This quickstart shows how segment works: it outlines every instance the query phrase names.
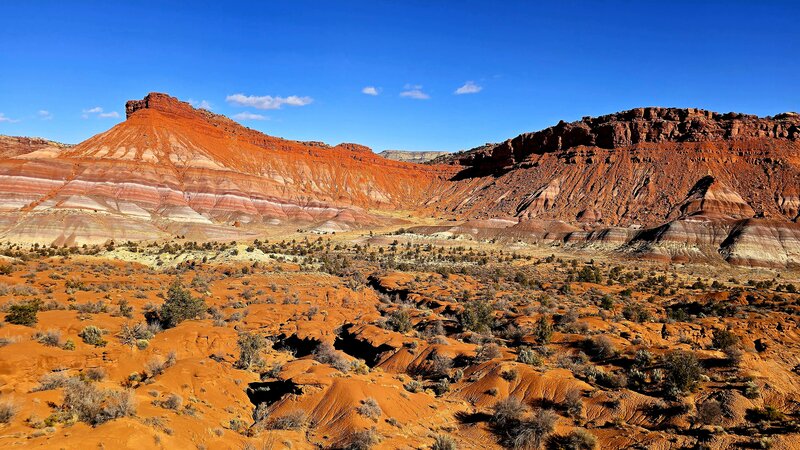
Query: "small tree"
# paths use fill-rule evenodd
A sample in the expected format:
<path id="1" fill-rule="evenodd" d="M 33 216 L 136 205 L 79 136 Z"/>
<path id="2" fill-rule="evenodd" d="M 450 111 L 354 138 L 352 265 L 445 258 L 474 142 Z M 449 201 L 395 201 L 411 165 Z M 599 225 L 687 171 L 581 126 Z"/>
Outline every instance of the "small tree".
<path id="1" fill-rule="evenodd" d="M 460 322 L 463 328 L 472 331 L 480 333 L 486 332 L 490 330 L 494 324 L 494 313 L 490 303 L 481 299 L 475 299 L 466 304 L 460 316 Z"/>
<path id="2" fill-rule="evenodd" d="M 240 352 L 240 356 L 235 365 L 238 368 L 248 370 L 254 365 L 258 366 L 264 364 L 259 354 L 261 350 L 267 347 L 267 339 L 257 334 L 246 332 L 244 332 L 239 334 L 238 345 Z"/>
<path id="3" fill-rule="evenodd" d="M 538 319 L 534 327 L 533 334 L 534 338 L 539 345 L 546 345 L 551 341 L 553 332 L 553 328 L 550 322 L 545 315 L 541 315 Z"/>
<path id="4" fill-rule="evenodd" d="M 675 351 L 666 355 L 664 359 L 664 363 L 666 371 L 665 380 L 668 388 L 676 394 L 686 393 L 695 389 L 703 374 L 703 370 L 697 358 L 693 353 L 684 351 Z"/>
<path id="5" fill-rule="evenodd" d="M 204 300 L 200 298 L 193 298 L 189 290 L 184 288 L 180 279 L 177 277 L 168 290 L 167 297 L 161 308 L 159 316 L 161 323 L 164 328 L 171 328 L 176 326 L 185 320 L 197 318 L 205 312 L 206 308 Z"/>
<path id="6" fill-rule="evenodd" d="M 395 331 L 402 333 L 406 333 L 410 331 L 412 327 L 411 317 L 407 309 L 397 309 L 391 313 L 388 319 L 387 324 Z"/>

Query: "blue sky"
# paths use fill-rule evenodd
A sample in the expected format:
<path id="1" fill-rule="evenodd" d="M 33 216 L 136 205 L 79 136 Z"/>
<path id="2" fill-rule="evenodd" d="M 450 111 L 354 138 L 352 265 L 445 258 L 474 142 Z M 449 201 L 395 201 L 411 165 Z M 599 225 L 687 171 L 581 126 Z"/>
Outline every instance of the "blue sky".
<path id="1" fill-rule="evenodd" d="M 557 123 L 642 106 L 679 106 L 767 115 L 800 108 L 800 2 L 691 1 L 560 2 L 436 1 L 340 1 L 202 2 L 40 1 L 0 1 L 0 134 L 40 136 L 69 143 L 79 142 L 124 120 L 124 102 L 155 90 L 209 105 L 214 112 L 240 117 L 243 124 L 269 134 L 293 139 L 359 143 L 380 149 L 457 150 L 498 141 Z"/>

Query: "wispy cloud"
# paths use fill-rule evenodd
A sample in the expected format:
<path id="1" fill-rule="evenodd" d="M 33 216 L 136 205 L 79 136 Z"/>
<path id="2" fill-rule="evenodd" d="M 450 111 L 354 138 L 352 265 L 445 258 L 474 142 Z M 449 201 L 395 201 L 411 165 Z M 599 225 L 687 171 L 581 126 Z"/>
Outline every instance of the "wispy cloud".
<path id="1" fill-rule="evenodd" d="M 457 95 L 470 94 L 474 94 L 480 92 L 483 88 L 472 81 L 467 81 L 464 85 L 459 88 L 453 93 Z"/>
<path id="2" fill-rule="evenodd" d="M 368 87 L 364 87 L 361 91 L 362 93 L 368 95 L 375 96 L 379 95 L 380 89 L 373 86 L 366 86 Z"/>
<path id="3" fill-rule="evenodd" d="M 421 89 L 424 87 L 420 85 L 414 85 L 406 84 L 404 87 L 405 90 L 400 93 L 400 96 L 403 97 L 421 100 L 429 99 L 431 97 Z"/>
<path id="4" fill-rule="evenodd" d="M 304 106 L 313 102 L 313 98 L 306 96 L 290 96 L 286 97 L 272 96 L 248 96 L 240 93 L 226 96 L 226 101 L 231 104 L 238 106 L 253 107 L 253 108 L 266 110 L 279 109 L 284 105 L 295 106 Z"/>
<path id="5" fill-rule="evenodd" d="M 188 99 L 188 103 L 189 103 L 194 107 L 198 109 L 202 109 L 210 111 L 212 110 L 212 108 L 211 104 L 207 100 L 203 100 L 199 101 L 191 99 Z"/>
<path id="6" fill-rule="evenodd" d="M 266 120 L 269 118 L 263 115 L 247 112 L 242 112 L 232 116 L 234 120 Z"/>
<path id="7" fill-rule="evenodd" d="M 49 111 L 45 110 L 39 110 L 37 113 L 38 117 L 42 120 L 50 120 L 54 117 L 53 116 Z"/>
<path id="8" fill-rule="evenodd" d="M 108 112 L 104 112 L 104 108 L 98 106 L 92 108 L 83 110 L 82 118 L 87 119 L 91 116 L 95 115 L 100 118 L 119 118 L 120 114 L 115 111 Z"/>
<path id="9" fill-rule="evenodd" d="M 8 117 L 3 113 L 0 113 L 0 123 L 16 123 L 20 121 L 18 120 L 12 119 Z"/>

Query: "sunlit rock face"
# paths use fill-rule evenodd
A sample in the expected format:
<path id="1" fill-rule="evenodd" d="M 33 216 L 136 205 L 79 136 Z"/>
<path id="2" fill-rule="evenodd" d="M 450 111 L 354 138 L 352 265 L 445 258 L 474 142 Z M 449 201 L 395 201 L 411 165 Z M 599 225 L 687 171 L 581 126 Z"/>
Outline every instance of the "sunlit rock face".
<path id="1" fill-rule="evenodd" d="M 195 108 L 166 95 L 155 93 L 126 105 L 126 121 L 73 147 L 37 140 L 5 137 L 0 143 L 0 211 L 15 214 L 17 230 L 5 229 L 5 237 L 66 243 L 101 242 L 111 239 L 143 239 L 164 237 L 163 222 L 243 228 L 282 225 L 321 226 L 327 230 L 345 230 L 384 223 L 385 219 L 369 211 L 418 209 L 434 190 L 440 189 L 454 169 L 446 166 L 422 166 L 383 159 L 364 147 L 353 144 L 333 146 L 284 140 L 250 130 L 225 117 Z"/>
<path id="2" fill-rule="evenodd" d="M 800 116 L 791 112 L 765 118 L 735 113 L 721 114 L 696 109 L 642 108 L 556 126 L 470 151 L 436 157 L 431 163 L 415 164 L 385 158 L 360 145 L 289 141 L 256 132 L 225 117 L 192 106 L 167 95 L 155 93 L 126 104 L 126 121 L 73 147 L 40 139 L 0 137 L 0 237 L 13 240 L 61 244 L 98 243 L 111 239 L 136 240 L 157 239 L 178 234 L 197 239 L 246 239 L 274 226 L 334 233 L 426 217 L 456 220 L 456 226 L 430 228 L 494 239 L 500 237 L 618 251 L 672 261 L 728 261 L 736 264 L 784 266 L 798 264 L 797 220 L 800 213 Z"/>

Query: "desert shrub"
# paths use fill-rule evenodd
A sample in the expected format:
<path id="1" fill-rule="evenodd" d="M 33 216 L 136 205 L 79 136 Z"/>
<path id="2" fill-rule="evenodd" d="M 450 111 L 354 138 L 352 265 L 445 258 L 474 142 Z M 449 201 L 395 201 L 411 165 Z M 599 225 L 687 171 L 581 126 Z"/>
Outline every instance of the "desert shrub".
<path id="1" fill-rule="evenodd" d="M 525 346 L 519 348 L 517 357 L 517 361 L 526 364 L 537 367 L 542 365 L 543 361 L 540 355 L 536 351 L 529 347 Z"/>
<path id="2" fill-rule="evenodd" d="M 5 399 L 0 402 L 0 423 L 4 424 L 9 423 L 18 412 L 20 407 L 11 399 Z"/>
<path id="3" fill-rule="evenodd" d="M 5 321 L 12 324 L 28 326 L 31 327 L 35 325 L 38 321 L 37 314 L 41 307 L 41 301 L 37 300 L 25 301 L 27 302 L 14 303 L 7 306 L 7 313 L 5 319 Z"/>
<path id="4" fill-rule="evenodd" d="M 464 308 L 459 317 L 460 324 L 464 329 L 480 333 L 488 332 L 493 327 L 494 321 L 494 314 L 491 305 L 488 301 L 480 299 L 475 299 L 464 305 Z"/>
<path id="5" fill-rule="evenodd" d="M 261 350 L 268 347 L 268 340 L 263 336 L 253 333 L 244 332 L 240 333 L 237 341 L 240 353 L 239 359 L 236 361 L 235 366 L 240 369 L 248 370 L 254 366 L 259 366 L 263 365 L 263 361 L 260 355 Z"/>
<path id="6" fill-rule="evenodd" d="M 567 392 L 563 401 L 560 405 L 569 417 L 578 418 L 582 416 L 583 412 L 583 395 L 579 389 L 572 389 Z"/>
<path id="7" fill-rule="evenodd" d="M 48 373 L 41 376 L 39 380 L 39 386 L 33 388 L 33 391 L 42 391 L 53 390 L 65 386 L 69 378 L 63 373 L 56 372 L 54 373 Z"/>
<path id="8" fill-rule="evenodd" d="M 551 341 L 553 332 L 553 327 L 549 320 L 543 315 L 538 318 L 532 333 L 534 339 L 539 345 L 543 345 L 547 344 Z"/>
<path id="9" fill-rule="evenodd" d="M 744 396 L 749 399 L 757 399 L 760 395 L 760 388 L 758 384 L 752 381 L 747 381 L 745 385 L 743 392 Z"/>
<path id="10" fill-rule="evenodd" d="M 106 374 L 104 369 L 98 367 L 94 367 L 86 370 L 82 373 L 82 377 L 86 380 L 96 382 L 103 380 L 105 378 Z"/>
<path id="11" fill-rule="evenodd" d="M 781 421 L 785 419 L 784 413 L 772 405 L 768 405 L 762 408 L 751 408 L 746 411 L 746 418 L 752 423 L 777 421 Z"/>
<path id="12" fill-rule="evenodd" d="M 623 308 L 622 313 L 623 317 L 628 320 L 639 323 L 649 321 L 651 316 L 649 311 L 640 303 L 629 303 Z"/>
<path id="13" fill-rule="evenodd" d="M 591 338 L 586 338 L 583 342 L 584 351 L 594 360 L 604 360 L 617 356 L 617 351 L 610 339 L 606 336 L 602 335 Z"/>
<path id="14" fill-rule="evenodd" d="M 407 383 L 404 386 L 405 389 L 410 392 L 415 393 L 421 392 L 423 388 L 422 383 L 421 383 L 417 380 L 412 380 Z"/>
<path id="15" fill-rule="evenodd" d="M 734 333 L 729 330 L 722 329 L 718 329 L 714 331 L 712 339 L 712 347 L 716 349 L 724 350 L 730 347 L 735 347 L 739 345 L 740 341 L 739 337 Z"/>
<path id="16" fill-rule="evenodd" d="M 306 413 L 301 410 L 293 410 L 285 415 L 270 419 L 267 423 L 266 427 L 269 429 L 278 430 L 294 430 L 303 428 L 308 420 Z"/>
<path id="17" fill-rule="evenodd" d="M 429 370 L 429 375 L 436 377 L 440 377 L 447 376 L 450 370 L 453 366 L 453 359 L 447 356 L 439 354 L 434 354 L 431 359 L 431 364 Z"/>
<path id="18" fill-rule="evenodd" d="M 411 317 L 407 309 L 398 309 L 393 311 L 392 311 L 388 319 L 387 323 L 392 330 L 402 333 L 406 333 L 412 330 L 412 326 Z"/>
<path id="19" fill-rule="evenodd" d="M 162 408 L 173 410 L 177 410 L 182 406 L 183 400 L 181 396 L 173 393 L 169 395 L 166 399 L 159 403 Z"/>
<path id="20" fill-rule="evenodd" d="M 517 426 L 521 420 L 527 409 L 523 403 L 517 397 L 509 397 L 495 403 L 492 409 L 492 414 L 490 420 L 491 425 L 497 430 L 503 432 L 507 432 Z"/>
<path id="21" fill-rule="evenodd" d="M 69 309 L 74 310 L 82 314 L 93 314 L 106 313 L 108 310 L 106 303 L 103 300 L 99 300 L 95 302 L 88 302 L 81 304 L 73 304 L 69 306 Z"/>
<path id="22" fill-rule="evenodd" d="M 653 356 L 648 350 L 644 349 L 640 349 L 636 351 L 634 357 L 634 361 L 633 363 L 635 367 L 642 368 L 648 367 L 652 362 Z"/>
<path id="23" fill-rule="evenodd" d="M 193 319 L 199 317 L 205 312 L 206 308 L 204 300 L 200 298 L 194 298 L 191 294 L 189 290 L 184 288 L 180 279 L 177 277 L 168 290 L 165 301 L 160 310 L 158 317 L 161 324 L 164 328 L 171 328 L 186 320 Z"/>
<path id="24" fill-rule="evenodd" d="M 152 338 L 153 334 L 145 323 L 138 323 L 131 325 L 127 323 L 122 325 L 119 335 L 119 338 L 122 344 L 132 346 L 138 346 L 138 343 L 141 339 L 146 341 Z"/>
<path id="25" fill-rule="evenodd" d="M 163 374 L 166 369 L 172 367 L 176 363 L 177 357 L 176 353 L 173 351 L 168 354 L 166 358 L 155 357 L 149 360 L 145 367 L 145 372 L 148 377 L 152 377 Z"/>
<path id="26" fill-rule="evenodd" d="M 486 343 L 488 344 L 483 344 L 477 347 L 476 351 L 475 360 L 479 362 L 484 362 L 493 359 L 501 357 L 502 355 L 500 348 L 497 344 L 491 343 Z"/>
<path id="27" fill-rule="evenodd" d="M 368 450 L 379 442 L 379 436 L 375 428 L 370 428 L 372 429 L 354 431 L 348 434 L 340 446 L 344 450 Z"/>
<path id="28" fill-rule="evenodd" d="M 382 411 L 377 401 L 373 398 L 369 397 L 361 401 L 361 405 L 359 405 L 356 409 L 359 414 L 365 417 L 370 419 L 377 420 L 382 415 Z"/>
<path id="29" fill-rule="evenodd" d="M 129 319 L 133 318 L 133 312 L 134 308 L 130 305 L 128 301 L 123 299 L 118 302 L 118 315 Z"/>
<path id="30" fill-rule="evenodd" d="M 349 370 L 350 366 L 348 360 L 329 343 L 323 342 L 318 345 L 313 354 L 314 359 L 320 363 L 327 364 L 345 373 Z"/>
<path id="31" fill-rule="evenodd" d="M 434 392 L 437 396 L 441 396 L 450 391 L 451 387 L 450 379 L 443 378 L 437 382 L 433 387 Z"/>
<path id="32" fill-rule="evenodd" d="M 519 427 L 515 429 L 510 437 L 509 441 L 512 447 L 518 449 L 538 449 L 553 431 L 557 418 L 556 414 L 549 410 L 539 409 L 530 419 L 524 420 L 520 423 Z"/>
<path id="33" fill-rule="evenodd" d="M 697 406 L 696 417 L 697 421 L 706 425 L 717 425 L 721 422 L 723 415 L 722 407 L 719 401 L 710 399 L 701 403 Z"/>
<path id="34" fill-rule="evenodd" d="M 569 434 L 562 436 L 554 436 L 549 439 L 547 447 L 553 450 L 594 450 L 597 446 L 597 439 L 592 433 L 582 428 L 572 430 Z"/>
<path id="35" fill-rule="evenodd" d="M 457 446 L 455 440 L 448 435 L 439 434 L 434 437 L 434 441 L 431 446 L 431 450 L 457 450 Z"/>
<path id="36" fill-rule="evenodd" d="M 684 351 L 673 351 L 665 356 L 664 360 L 665 372 L 665 382 L 669 390 L 674 394 L 681 394 L 689 392 L 693 390 L 699 382 L 703 374 L 703 370 L 697 357 L 692 353 Z"/>
<path id="37" fill-rule="evenodd" d="M 46 346 L 59 347 L 61 346 L 61 332 L 58 330 L 49 330 L 45 332 L 38 332 L 33 335 L 34 339 L 38 342 Z"/>
<path id="38" fill-rule="evenodd" d="M 97 346 L 105 346 L 108 342 L 102 338 L 105 331 L 93 325 L 89 325 L 81 330 L 78 335 L 87 344 Z"/>
<path id="39" fill-rule="evenodd" d="M 72 378 L 65 387 L 62 409 L 76 416 L 78 420 L 94 426 L 118 418 L 135 415 L 135 399 L 133 391 L 117 391 L 101 389 L 92 384 Z"/>

